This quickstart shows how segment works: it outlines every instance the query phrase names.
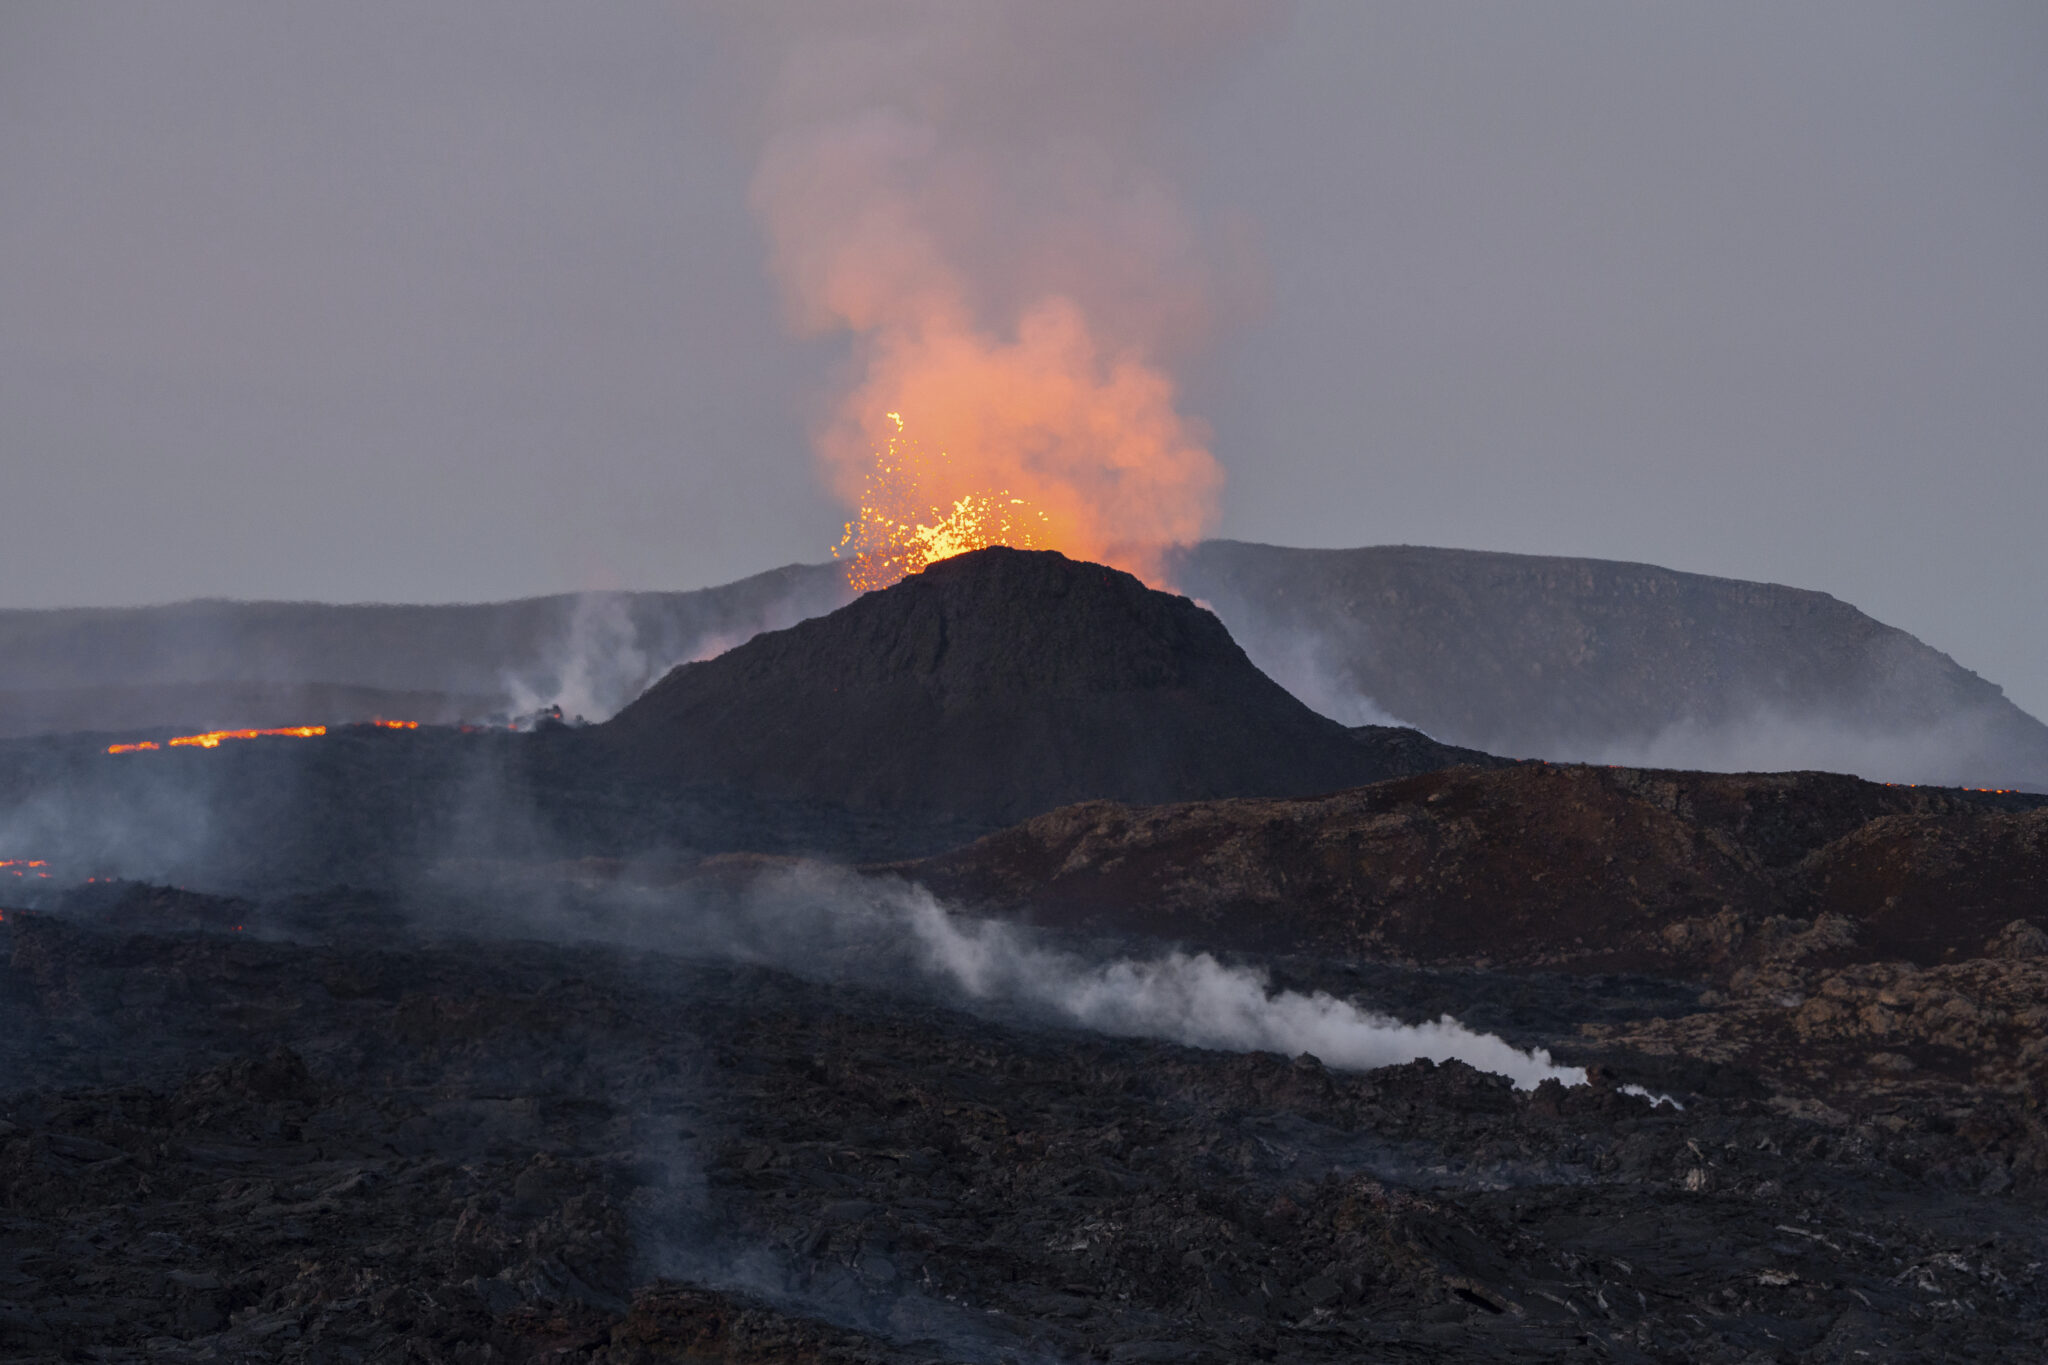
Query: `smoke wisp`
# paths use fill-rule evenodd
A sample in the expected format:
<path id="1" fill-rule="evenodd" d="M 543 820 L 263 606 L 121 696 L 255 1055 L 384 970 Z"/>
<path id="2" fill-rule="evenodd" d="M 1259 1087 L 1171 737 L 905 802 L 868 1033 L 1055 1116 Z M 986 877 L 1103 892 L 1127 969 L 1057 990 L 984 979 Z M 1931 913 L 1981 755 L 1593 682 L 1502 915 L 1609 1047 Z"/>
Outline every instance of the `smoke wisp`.
<path id="1" fill-rule="evenodd" d="M 1401 726 L 1409 724 L 1386 711 L 1358 684 L 1327 637 L 1312 631 L 1283 627 L 1266 627 L 1254 617 L 1240 615 L 1226 624 L 1255 665 L 1310 709 L 1348 726 Z"/>
<path id="2" fill-rule="evenodd" d="M 692 610 L 689 604 L 661 605 L 661 595 L 595 591 L 578 594 L 561 628 L 532 659 L 499 673 L 499 686 L 513 716 L 532 716 L 558 706 L 562 715 L 595 723 L 607 720 L 678 665 L 710 659 L 765 632 L 784 629 L 843 605 L 850 593 L 837 574 L 808 577 L 727 607 Z"/>
<path id="3" fill-rule="evenodd" d="M 1989 708 L 1962 710 L 1921 723 L 1882 726 L 1826 716 L 1794 716 L 1774 707 L 1759 707 L 1734 720 L 1678 722 L 1645 739 L 1560 745 L 1554 758 L 1625 766 L 1725 772 L 1827 771 L 1851 774 L 1876 782 L 1975 787 L 1991 786 L 2048 789 L 2048 755 L 2025 753 L 2013 744 L 2011 718 Z"/>
<path id="4" fill-rule="evenodd" d="M 639 642 L 638 631 L 623 599 L 614 593 L 582 593 L 577 598 L 564 636 L 533 670 L 508 672 L 501 678 L 514 715 L 531 715 L 557 706 L 563 715 L 601 722 L 617 712 L 675 660 L 656 670 Z"/>

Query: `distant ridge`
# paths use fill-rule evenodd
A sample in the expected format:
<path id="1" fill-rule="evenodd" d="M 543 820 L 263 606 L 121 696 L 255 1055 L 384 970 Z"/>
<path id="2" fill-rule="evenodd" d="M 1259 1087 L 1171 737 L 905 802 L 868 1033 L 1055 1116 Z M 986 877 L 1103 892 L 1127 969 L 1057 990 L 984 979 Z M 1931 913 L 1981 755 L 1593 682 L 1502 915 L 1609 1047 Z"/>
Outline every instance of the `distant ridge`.
<path id="1" fill-rule="evenodd" d="M 1152 590 L 1128 574 L 1049 552 L 996 548 L 952 558 L 821 618 L 759 637 L 715 659 L 678 668 L 594 734 L 643 772 L 871 809 L 933 811 L 987 823 L 1008 822 L 1081 799 L 1161 801 L 1329 790 L 1489 757 L 1436 744 L 1413 731 L 1352 730 L 1316 714 L 1255 668 L 1216 618 L 1187 599 Z"/>
<path id="2" fill-rule="evenodd" d="M 1398 546 L 1319 551 L 1211 540 L 1179 552 L 1169 567 L 1173 585 L 1214 609 L 1255 664 L 1314 709 L 1348 724 L 1399 719 L 1450 743 L 1521 757 L 1717 770 L 1821 768 L 1885 780 L 2048 790 L 2048 728 L 2012 704 L 1996 686 L 1916 639 L 1823 593 L 1602 560 Z M 830 611 L 851 599 L 841 564 L 795 565 L 696 591 L 595 593 L 456 607 L 197 602 L 150 608 L 0 611 L 0 736 L 187 725 L 256 705 L 261 715 L 203 725 L 346 721 L 400 693 L 418 720 L 514 705 L 516 690 L 603 718 L 673 665 Z"/>
<path id="3" fill-rule="evenodd" d="M 343 723 L 379 713 L 430 722 L 507 708 L 515 701 L 507 681 L 518 681 L 548 699 L 579 669 L 615 709 L 675 662 L 832 609 L 851 598 L 840 565 L 791 565 L 715 587 L 683 592 L 595 592 L 477 604 L 411 605 L 199 600 L 147 607 L 0 611 L 0 738 L 61 731 L 137 729 L 198 724 L 196 716 L 249 717 L 212 722 L 217 725 L 273 723 Z"/>
<path id="4" fill-rule="evenodd" d="M 2000 688 L 1913 637 L 1825 593 L 1613 561 L 1404 546 L 1319 551 L 1219 540 L 1181 550 L 1170 567 L 1177 586 L 1211 604 L 1256 662 L 1316 707 L 1336 715 L 1385 713 L 1450 742 L 1517 756 L 1729 771 L 1804 768 L 1854 772 L 1877 779 L 2048 790 L 2048 727 L 2007 700 Z"/>

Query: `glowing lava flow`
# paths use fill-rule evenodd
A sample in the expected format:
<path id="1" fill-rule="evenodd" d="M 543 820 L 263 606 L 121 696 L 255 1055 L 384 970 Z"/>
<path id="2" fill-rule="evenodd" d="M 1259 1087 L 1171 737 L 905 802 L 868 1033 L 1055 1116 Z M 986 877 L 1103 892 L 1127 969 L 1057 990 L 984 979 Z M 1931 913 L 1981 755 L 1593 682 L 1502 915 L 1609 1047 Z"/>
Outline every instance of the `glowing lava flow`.
<path id="1" fill-rule="evenodd" d="M 165 747 L 180 747 L 217 748 L 223 740 L 279 736 L 307 738 L 327 735 L 328 727 L 323 724 L 269 729 L 246 729 L 224 730 L 174 737 L 163 743 L 148 741 L 109 745 L 108 754 L 118 754 L 159 750 Z M 378 718 L 360 724 L 369 728 L 396 730 L 416 730 L 422 727 L 420 722 L 407 720 L 390 720 Z"/>
<path id="2" fill-rule="evenodd" d="M 969 492 L 951 501 L 930 501 L 923 485 L 943 479 L 950 461 L 943 451 L 932 461 L 905 435 L 902 415 L 892 412 L 886 414 L 894 429 L 867 480 L 856 518 L 846 523 L 841 543 L 833 549 L 834 558 L 850 558 L 846 574 L 851 587 L 863 592 L 885 587 L 942 559 L 994 545 L 1034 548 L 1033 519 L 1042 527 L 1047 518 L 1004 490 L 991 493 Z"/>
<path id="3" fill-rule="evenodd" d="M 167 741 L 168 747 L 196 747 L 210 749 L 217 748 L 224 740 L 279 736 L 309 738 L 327 734 L 326 726 L 300 726 L 269 729 L 249 729 L 225 730 L 173 737 Z M 163 747 L 152 741 L 136 743 L 109 745 L 107 752 L 113 754 L 152 750 Z"/>
<path id="4" fill-rule="evenodd" d="M 19 878 L 32 876 L 47 879 L 51 875 L 44 870 L 47 866 L 47 860 L 33 860 L 17 859 L 15 860 L 0 860 L 0 871 Z"/>
<path id="5" fill-rule="evenodd" d="M 168 742 L 171 747 L 198 747 L 211 749 L 219 746 L 222 741 L 230 739 L 250 739 L 268 736 L 283 736 L 307 738 L 325 735 L 326 726 L 302 726 L 271 729 L 249 729 L 217 731 L 171 738 Z"/>

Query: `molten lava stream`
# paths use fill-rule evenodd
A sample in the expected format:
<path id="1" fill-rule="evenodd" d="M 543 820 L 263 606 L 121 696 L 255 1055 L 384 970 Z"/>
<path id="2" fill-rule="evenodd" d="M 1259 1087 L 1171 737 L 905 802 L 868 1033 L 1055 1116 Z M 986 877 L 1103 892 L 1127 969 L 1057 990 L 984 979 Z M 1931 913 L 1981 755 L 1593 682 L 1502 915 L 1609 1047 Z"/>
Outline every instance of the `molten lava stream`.
<path id="1" fill-rule="evenodd" d="M 174 737 L 167 741 L 168 747 L 182 747 L 217 748 L 223 740 L 279 736 L 307 738 L 325 735 L 328 729 L 323 725 L 257 729 L 224 730 Z M 111 754 L 153 750 L 163 747 L 152 741 L 109 746 L 107 752 Z"/>
<path id="2" fill-rule="evenodd" d="M 292 737 L 307 738 L 327 735 L 328 727 L 322 724 L 268 729 L 247 729 L 225 730 L 173 737 L 164 743 L 145 741 L 110 745 L 107 749 L 109 755 L 159 750 L 166 746 L 175 747 L 217 748 L 223 740 L 265 737 Z M 421 722 L 376 718 L 362 724 L 368 727 L 397 730 L 415 730 L 420 728 Z"/>
<path id="3" fill-rule="evenodd" d="M 170 747 L 191 747 L 216 748 L 225 739 L 250 739 L 269 736 L 285 736 L 307 738 L 326 734 L 326 726 L 303 726 L 271 729 L 251 729 L 220 731 L 172 738 L 169 742 Z"/>

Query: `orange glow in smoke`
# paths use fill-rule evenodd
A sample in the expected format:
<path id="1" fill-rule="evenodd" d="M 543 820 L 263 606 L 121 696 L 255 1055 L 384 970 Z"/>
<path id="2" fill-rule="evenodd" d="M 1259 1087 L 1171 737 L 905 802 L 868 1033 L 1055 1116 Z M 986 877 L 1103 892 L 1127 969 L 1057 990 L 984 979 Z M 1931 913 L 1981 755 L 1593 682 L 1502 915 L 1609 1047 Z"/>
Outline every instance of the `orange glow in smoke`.
<path id="1" fill-rule="evenodd" d="M 1223 473 L 1208 449 L 1204 424 L 1176 412 L 1174 386 L 1167 374 L 1136 355 L 1105 351 L 1073 302 L 1053 299 L 1028 312 L 1010 338 L 983 332 L 943 307 L 874 339 L 867 376 L 820 437 L 821 455 L 837 490 L 857 510 L 837 553 L 850 560 L 849 583 L 861 590 L 884 586 L 941 558 L 993 544 L 1046 549 L 1124 569 L 1156 585 L 1164 582 L 1163 550 L 1198 540 L 1212 526 Z"/>

